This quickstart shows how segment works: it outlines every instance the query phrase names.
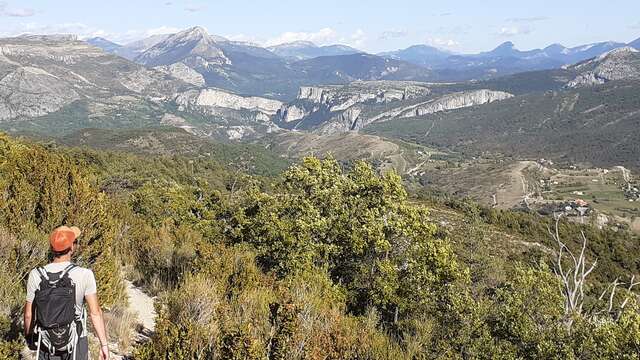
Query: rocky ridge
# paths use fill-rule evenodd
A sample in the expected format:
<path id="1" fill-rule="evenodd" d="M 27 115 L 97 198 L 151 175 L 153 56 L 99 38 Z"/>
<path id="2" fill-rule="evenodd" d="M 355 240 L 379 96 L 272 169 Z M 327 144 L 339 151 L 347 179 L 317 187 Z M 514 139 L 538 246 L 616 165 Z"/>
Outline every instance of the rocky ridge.
<path id="1" fill-rule="evenodd" d="M 283 105 L 276 115 L 276 123 L 283 127 L 290 128 L 311 130 L 320 134 L 331 134 L 359 130 L 373 122 L 428 115 L 437 112 L 485 104 L 514 97 L 510 93 L 485 89 L 449 93 L 436 85 L 408 82 L 372 81 L 374 82 L 357 82 L 344 86 L 314 87 L 302 87 L 295 101 Z"/>
<path id="2" fill-rule="evenodd" d="M 640 52 L 634 48 L 630 47 L 624 47 L 610 51 L 595 58 L 566 68 L 580 72 L 578 76 L 567 84 L 567 87 L 572 88 L 602 84 L 610 81 L 623 80 L 636 80 L 640 79 Z"/>
<path id="3" fill-rule="evenodd" d="M 72 131 L 84 127 L 133 127 L 167 125 L 179 127 L 199 136 L 237 139 L 251 135 L 259 135 L 279 129 L 270 120 L 283 105 L 280 101 L 258 97 L 242 96 L 220 89 L 203 88 L 204 80 L 202 76 L 184 63 L 179 62 L 174 64 L 148 68 L 103 51 L 99 48 L 73 38 L 59 37 L 29 37 L 0 39 L 0 127 L 12 131 L 30 130 L 43 131 Z M 64 128 L 58 127 L 62 121 Z"/>
<path id="4" fill-rule="evenodd" d="M 27 119 L 45 115 L 56 111 L 78 100 L 84 99 L 93 102 L 99 102 L 117 95 L 127 95 L 142 99 L 167 99 L 186 87 L 186 83 L 155 70 L 150 70 L 121 58 L 108 54 L 97 48 L 71 37 L 51 36 L 24 36 L 20 37 L 0 39 L 0 96 L 4 99 L 0 103 L 0 121 Z"/>

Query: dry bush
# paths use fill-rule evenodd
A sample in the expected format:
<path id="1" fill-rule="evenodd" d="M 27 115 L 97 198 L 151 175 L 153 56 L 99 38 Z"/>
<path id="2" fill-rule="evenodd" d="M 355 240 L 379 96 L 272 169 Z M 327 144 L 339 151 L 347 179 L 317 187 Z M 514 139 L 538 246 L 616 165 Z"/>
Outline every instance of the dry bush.
<path id="1" fill-rule="evenodd" d="M 118 352 L 122 354 L 129 354 L 134 344 L 137 324 L 137 315 L 126 308 L 118 306 L 105 313 L 104 314 L 105 323 L 109 337 L 109 342 L 117 344 Z"/>

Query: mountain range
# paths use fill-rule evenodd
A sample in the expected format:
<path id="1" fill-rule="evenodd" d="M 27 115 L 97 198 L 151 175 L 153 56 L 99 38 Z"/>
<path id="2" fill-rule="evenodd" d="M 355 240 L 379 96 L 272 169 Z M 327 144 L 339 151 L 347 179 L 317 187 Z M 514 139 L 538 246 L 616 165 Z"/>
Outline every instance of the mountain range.
<path id="1" fill-rule="evenodd" d="M 0 39 L 0 128 L 16 133 L 43 133 L 56 136 L 87 128 L 113 129 L 170 126 L 182 129 L 196 136 L 224 141 L 259 141 L 270 134 L 309 134 L 314 136 L 295 138 L 301 149 L 308 149 L 306 141 L 318 142 L 326 136 L 352 142 L 354 137 L 340 135 L 365 133 L 453 150 L 498 152 L 526 156 L 545 153 L 560 158 L 605 164 L 616 162 L 635 167 L 640 150 L 633 145 L 640 107 L 635 95 L 640 88 L 640 54 L 633 48 L 615 42 L 569 49 L 553 46 L 537 51 L 519 51 L 509 42 L 489 52 L 473 55 L 473 62 L 494 64 L 517 58 L 525 64 L 540 60 L 541 65 L 553 56 L 579 59 L 588 55 L 598 55 L 569 65 L 559 64 L 551 69 L 522 72 L 501 76 L 496 75 L 471 81 L 432 82 L 449 74 L 460 76 L 463 71 L 437 69 L 398 59 L 399 55 L 376 55 L 360 53 L 312 57 L 302 60 L 291 60 L 262 47 L 209 35 L 204 29 L 196 27 L 182 32 L 122 46 L 103 40 L 80 41 L 70 36 L 28 36 Z M 620 152 L 597 152 L 598 134 L 607 134 L 607 139 L 618 139 Z M 470 60 L 471 56 L 447 54 L 443 61 Z M 116 53 L 125 49 L 137 52 L 132 62 Z M 572 136 L 572 131 L 585 140 L 581 148 Z M 430 48 L 410 48 L 428 55 Z"/>
<path id="2" fill-rule="evenodd" d="M 291 61 L 304 60 L 324 56 L 330 56 L 349 55 L 361 53 L 363 52 L 357 49 L 344 45 L 338 45 L 318 46 L 312 42 L 306 41 L 295 41 L 297 42 L 287 43 L 269 47 L 267 49 L 277 55 Z"/>
<path id="3" fill-rule="evenodd" d="M 191 83 L 226 89 L 247 95 L 262 96 L 283 100 L 289 100 L 295 97 L 300 86 L 308 84 L 344 84 L 357 80 L 428 80 L 433 77 L 429 69 L 408 62 L 362 53 L 355 49 L 342 46 L 318 47 L 309 43 L 298 43 L 291 46 L 282 46 L 266 49 L 252 44 L 230 41 L 224 38 L 208 34 L 203 27 L 195 27 L 161 38 L 149 39 L 143 42 L 147 47 L 129 45 L 122 47 L 103 39 L 88 39 L 89 43 L 113 54 L 129 58 L 138 63 L 150 67 L 161 67 L 176 77 Z"/>
<path id="4" fill-rule="evenodd" d="M 310 80 L 305 77 L 309 63 L 298 63 L 319 58 L 313 64 L 331 71 L 334 75 L 330 81 L 339 82 L 343 79 L 370 80 L 390 79 L 407 80 L 428 79 L 432 81 L 459 81 L 488 79 L 521 72 L 556 68 L 593 58 L 614 49 L 626 46 L 640 47 L 640 38 L 628 44 L 613 41 L 588 44 L 569 48 L 559 44 L 553 44 L 541 49 L 521 51 L 511 42 L 505 42 L 492 50 L 475 54 L 458 54 L 426 45 L 415 45 L 400 50 L 371 54 L 343 45 L 318 46 L 309 41 L 299 41 L 263 48 L 258 45 L 231 41 L 223 37 L 208 34 L 204 28 L 195 27 L 173 35 L 157 35 L 125 45 L 120 45 L 102 38 L 87 39 L 89 43 L 106 51 L 146 65 L 174 64 L 171 51 L 184 51 L 182 40 L 188 38 L 198 43 L 198 47 L 191 47 L 194 56 L 209 59 L 199 64 L 192 62 L 189 67 L 200 67 L 208 85 L 228 87 L 231 82 L 244 83 L 233 89 L 255 95 L 272 95 L 282 99 L 293 96 L 297 87 L 302 84 L 319 81 L 317 77 Z M 392 76 L 375 70 L 381 63 L 380 58 L 388 59 L 406 68 L 411 64 L 428 70 L 413 69 L 414 78 L 406 74 Z M 256 79 L 267 80 L 271 89 L 281 90 L 270 94 L 264 91 L 250 91 Z M 269 79 L 269 73 L 290 79 L 296 84 L 290 88 L 274 79 Z M 365 67 L 360 73 L 344 72 L 344 68 L 350 66 Z M 254 69 L 253 79 L 237 78 L 239 73 L 247 73 Z M 217 68 L 213 71 L 201 69 L 210 65 Z M 235 70 L 234 65 L 242 62 L 241 69 Z M 178 61 L 188 62 L 187 55 Z M 156 48 L 163 42 L 164 50 Z M 342 68 L 335 63 L 343 63 Z"/>

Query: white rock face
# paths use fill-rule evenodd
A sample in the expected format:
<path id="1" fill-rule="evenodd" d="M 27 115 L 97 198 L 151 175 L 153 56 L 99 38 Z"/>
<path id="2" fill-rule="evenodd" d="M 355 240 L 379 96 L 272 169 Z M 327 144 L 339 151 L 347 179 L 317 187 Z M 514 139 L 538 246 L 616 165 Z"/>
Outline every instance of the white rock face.
<path id="1" fill-rule="evenodd" d="M 567 87 L 572 88 L 602 84 L 610 81 L 630 79 L 640 79 L 640 55 L 636 49 L 631 47 L 623 47 L 607 52 L 592 60 L 568 68 L 585 72 L 580 74 L 573 80 L 566 84 Z"/>
<path id="2" fill-rule="evenodd" d="M 358 121 L 362 112 L 362 109 L 355 107 L 351 107 L 336 117 L 332 119 L 326 124 L 319 129 L 316 133 L 326 135 L 351 131 L 356 131 L 361 129 L 366 124 Z"/>
<path id="3" fill-rule="evenodd" d="M 252 128 L 247 126 L 232 126 L 226 131 L 227 135 L 230 140 L 239 140 L 249 135 L 254 133 L 256 131 Z"/>
<path id="4" fill-rule="evenodd" d="M 287 123 L 299 120 L 305 117 L 306 116 L 306 112 L 302 109 L 295 105 L 289 106 L 283 105 L 281 109 L 282 119 L 285 123 Z"/>
<path id="5" fill-rule="evenodd" d="M 356 104 L 366 102 L 375 99 L 379 96 L 376 94 L 364 93 L 366 94 L 360 94 L 353 96 L 349 98 L 345 101 L 331 107 L 330 111 L 334 112 L 346 110 Z"/>
<path id="6" fill-rule="evenodd" d="M 301 87 L 298 94 L 297 98 L 300 99 L 310 100 L 310 101 L 318 103 L 322 102 L 322 97 L 324 90 L 323 88 L 315 87 Z"/>
<path id="7" fill-rule="evenodd" d="M 454 93 L 417 106 L 409 110 L 402 113 L 400 117 L 404 118 L 421 116 L 438 112 L 474 106 L 504 100 L 513 97 L 513 95 L 509 93 L 500 91 L 493 91 L 484 89 L 468 92 Z"/>
<path id="8" fill-rule="evenodd" d="M 422 116 L 442 111 L 480 105 L 513 97 L 513 95 L 505 92 L 498 91 L 484 90 L 455 93 L 420 103 L 408 106 L 401 106 L 379 114 L 374 116 L 367 117 L 359 106 L 350 107 L 339 115 L 329 120 L 315 132 L 322 134 L 331 134 L 352 131 L 358 131 L 372 122 L 381 121 L 390 121 L 394 119 Z"/>
<path id="9" fill-rule="evenodd" d="M 275 100 L 258 97 L 248 97 L 242 96 L 217 89 L 206 89 L 198 91 L 188 91 L 177 96 L 176 101 L 179 105 L 186 106 L 215 107 L 237 110 L 245 110 L 258 111 L 268 115 L 275 115 L 278 110 L 282 107 L 283 103 L 279 101 Z"/>
<path id="10" fill-rule="evenodd" d="M 595 73 L 591 72 L 586 72 L 588 73 L 578 75 L 575 79 L 567 83 L 567 87 L 572 88 L 587 86 L 591 86 L 595 85 L 604 84 L 606 80 L 601 78 L 598 78 Z"/>
<path id="11" fill-rule="evenodd" d="M 428 95 L 432 92 L 425 84 L 412 82 L 392 81 L 357 81 L 348 85 L 315 87 L 301 87 L 295 103 L 283 106 L 278 113 L 278 120 L 287 123 L 302 120 L 306 117 L 316 112 L 333 113 L 340 113 L 363 104 L 387 103 L 411 99 Z M 342 121 L 337 117 L 333 117 L 331 121 Z M 342 129 L 346 126 L 338 126 Z"/>
<path id="12" fill-rule="evenodd" d="M 191 68 L 180 62 L 171 65 L 163 66 L 156 67 L 155 69 L 159 70 L 185 82 L 202 88 L 205 84 L 205 80 L 203 76 L 199 73 Z"/>

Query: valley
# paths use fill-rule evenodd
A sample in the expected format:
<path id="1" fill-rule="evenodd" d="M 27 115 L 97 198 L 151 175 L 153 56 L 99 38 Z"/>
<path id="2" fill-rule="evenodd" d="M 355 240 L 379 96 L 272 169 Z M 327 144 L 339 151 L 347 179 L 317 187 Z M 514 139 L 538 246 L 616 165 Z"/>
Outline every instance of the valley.
<path id="1" fill-rule="evenodd" d="M 117 359 L 153 360 L 238 359 L 264 360 L 369 359 L 636 359 L 640 354 L 640 298 L 638 294 L 640 258 L 640 40 L 606 41 L 620 26 L 598 35 L 547 33 L 548 38 L 526 41 L 558 24 L 556 18 L 508 10 L 448 4 L 456 13 L 432 4 L 413 6 L 422 31 L 404 14 L 400 27 L 390 28 L 402 3 L 377 6 L 326 3 L 297 6 L 256 2 L 232 15 L 233 4 L 180 4 L 170 1 L 136 12 L 137 2 L 119 7 L 122 22 L 104 30 L 74 22 L 59 28 L 81 28 L 81 36 L 53 34 L 57 27 L 0 38 L 0 359 L 30 359 L 23 337 L 25 287 L 30 270 L 60 256 L 47 241 L 52 228 L 65 224 L 81 227 L 83 235 L 69 243 L 72 261 L 92 269 L 102 308 L 109 336 L 87 336 L 92 355 L 102 350 Z M 54 16 L 0 1 L 0 16 L 6 23 L 40 30 L 37 24 L 19 25 L 24 18 Z M 560 8 L 566 18 L 594 29 L 609 18 L 604 8 L 596 24 Z M 464 13 L 473 15 L 469 26 L 437 27 Z M 378 35 L 359 27 L 375 18 L 382 27 Z M 476 33 L 484 17 L 493 19 L 481 40 Z M 333 25 L 311 32 L 319 18 Z M 137 28 L 123 29 L 132 12 Z M 202 18 L 210 24 L 182 28 Z M 209 31 L 228 25 L 224 36 Z M 454 39 L 476 39 L 461 45 Z M 556 42 L 573 39 L 570 47 Z M 111 2 L 98 11 L 109 13 Z M 264 26 L 264 34 L 249 34 Z"/>
<path id="2" fill-rule="evenodd" d="M 203 28 L 195 27 L 173 35 L 159 36 L 126 47 L 93 38 L 87 43 L 72 37 L 29 36 L 0 40 L 2 47 L 0 89 L 9 96 L 0 106 L 0 127 L 11 133 L 51 140 L 67 145 L 166 155 L 209 156 L 227 163 L 238 163 L 258 174 L 275 174 L 304 156 L 332 156 L 346 163 L 361 159 L 371 160 L 379 171 L 396 170 L 418 189 L 424 187 L 473 199 L 487 205 L 505 209 L 518 208 L 525 202 L 569 201 L 570 192 L 559 188 L 541 193 L 538 180 L 552 176 L 529 159 L 551 159 L 563 169 L 573 165 L 581 169 L 625 167 L 636 173 L 640 168 L 639 127 L 640 54 L 634 49 L 618 43 L 589 48 L 591 52 L 580 56 L 578 50 L 564 51 L 567 60 L 579 63 L 546 70 L 530 67 L 527 72 L 469 81 L 432 81 L 434 72 L 455 56 L 418 49 L 376 57 L 350 48 L 315 47 L 307 43 L 265 49 L 208 34 Z M 637 208 L 622 202 L 616 189 L 596 189 L 590 196 L 604 198 L 593 206 L 614 220 L 629 215 L 628 225 L 635 224 Z M 466 59 L 487 59 L 508 54 L 522 60 L 528 56 L 508 44 L 490 52 Z M 295 95 L 279 94 L 274 80 L 286 82 Z M 418 54 L 435 63 L 428 69 L 419 70 Z M 268 92 L 252 86 L 257 77 Z M 267 79 L 255 71 L 270 71 Z M 595 59 L 582 60 L 597 51 Z M 392 61 L 413 60 L 401 65 Z"/>

